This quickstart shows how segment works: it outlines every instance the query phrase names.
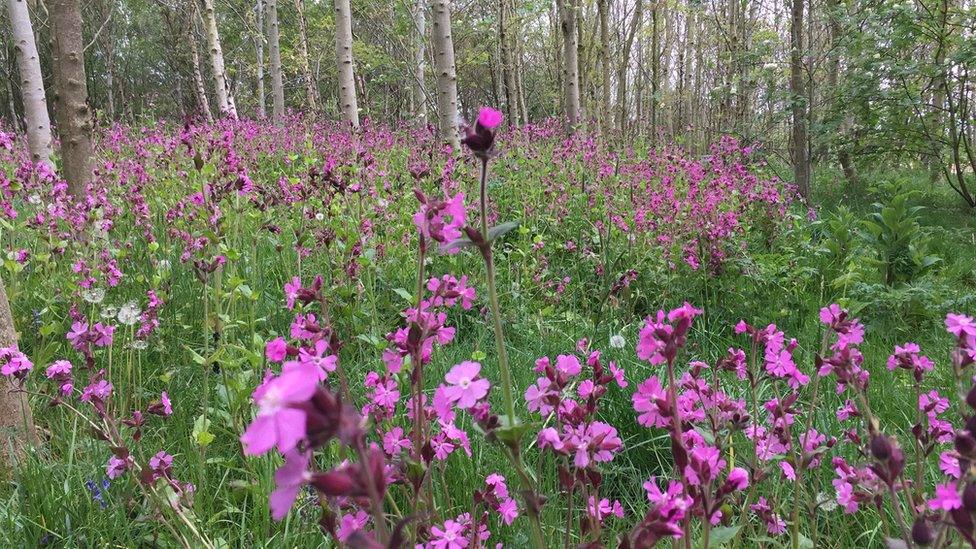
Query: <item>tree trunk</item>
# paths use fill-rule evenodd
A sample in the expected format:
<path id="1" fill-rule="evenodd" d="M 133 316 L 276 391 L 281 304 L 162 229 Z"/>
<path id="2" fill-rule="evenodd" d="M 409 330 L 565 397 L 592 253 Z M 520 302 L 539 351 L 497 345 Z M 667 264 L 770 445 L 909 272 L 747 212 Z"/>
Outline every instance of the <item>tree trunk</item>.
<path id="1" fill-rule="evenodd" d="M 651 62 L 652 66 L 651 85 L 650 114 L 651 120 L 650 127 L 651 133 L 650 138 L 651 146 L 655 148 L 657 144 L 658 128 L 658 98 L 660 59 L 659 32 L 659 7 L 656 1 L 651 9 L 652 26 L 651 47 Z"/>
<path id="2" fill-rule="evenodd" d="M 622 134 L 626 132 L 629 115 L 629 109 L 627 96 L 628 76 L 630 62 L 630 58 L 634 40 L 642 20 L 643 6 L 645 0 L 637 0 L 630 26 L 627 33 L 618 70 L 617 91 L 618 127 Z"/>
<path id="3" fill-rule="evenodd" d="M 194 84 L 194 94 L 196 97 L 197 106 L 199 113 L 205 117 L 206 121 L 211 125 L 214 121 L 213 115 L 209 102 L 202 73 L 199 53 L 194 29 L 197 17 L 197 10 L 195 1 L 191 1 L 188 6 L 185 24 L 185 37 L 190 55 L 191 68 Z"/>
<path id="4" fill-rule="evenodd" d="M 257 114 L 259 119 L 266 119 L 266 101 L 265 86 L 264 63 L 264 43 L 265 39 L 264 30 L 264 5 L 263 0 L 256 0 L 256 4 L 255 11 L 257 36 L 255 42 L 256 55 L 257 99 Z"/>
<path id="5" fill-rule="evenodd" d="M 433 43 L 435 50 L 435 66 L 437 73 L 437 99 L 438 131 L 440 138 L 451 145 L 455 152 L 459 151 L 460 143 L 458 127 L 456 72 L 453 39 L 451 31 L 451 9 L 450 0 L 433 0 Z"/>
<path id="6" fill-rule="evenodd" d="M 578 124 L 580 115 L 579 60 L 578 50 L 579 46 L 578 31 L 578 11 L 577 0 L 556 0 L 563 40 L 563 79 L 565 99 L 564 108 L 564 115 L 570 130 L 574 130 Z"/>
<path id="7" fill-rule="evenodd" d="M 104 0 L 99 3 L 100 16 L 104 22 L 99 36 L 105 58 L 106 114 L 109 121 L 113 121 L 115 117 L 115 60 L 116 49 L 115 44 L 114 21 L 114 5 L 108 1 Z"/>
<path id="8" fill-rule="evenodd" d="M 268 38 L 268 45 L 271 75 L 272 97 L 272 110 L 274 122 L 279 123 L 283 120 L 285 112 L 282 70 L 279 27 L 277 5 L 277 0 L 267 0 L 267 14 L 269 31 Z"/>
<path id="9" fill-rule="evenodd" d="M 602 131 L 609 131 L 612 127 L 612 115 L 610 101 L 611 74 L 610 59 L 609 13 L 609 0 L 597 0 L 597 5 L 599 21 L 600 49 L 599 61 L 601 69 L 600 98 L 600 114 L 598 118 Z"/>
<path id="10" fill-rule="evenodd" d="M 514 43 L 510 27 L 512 9 L 509 0 L 499 0 L 499 40 L 502 81 L 504 86 L 505 106 L 509 124 L 517 126 L 519 122 L 519 111 L 515 77 L 514 72 L 515 66 L 513 53 Z"/>
<path id="11" fill-rule="evenodd" d="M 803 81 L 803 43 L 804 27 L 803 23 L 804 9 L 803 0 L 791 0 L 790 47 L 790 82 L 792 121 L 792 159 L 794 166 L 794 178 L 798 191 L 803 198 L 809 201 L 810 197 L 810 172 L 809 168 L 805 89 Z"/>
<path id="12" fill-rule="evenodd" d="M 339 98 L 343 121 L 355 128 L 359 126 L 359 118 L 354 70 L 354 62 L 352 48 L 353 42 L 350 0 L 335 0 L 336 56 L 339 75 L 339 84 L 340 88 Z"/>
<path id="13" fill-rule="evenodd" d="M 215 82 L 218 105 L 221 112 L 232 118 L 237 118 L 237 113 L 233 95 L 231 91 L 225 68 L 224 58 L 221 46 L 216 19 L 213 0 L 203 0 L 203 16 L 211 59 L 212 70 Z"/>
<path id="14" fill-rule="evenodd" d="M 61 152 L 63 175 L 68 184 L 68 192 L 75 199 L 83 198 L 91 177 L 90 160 L 92 151 L 91 140 L 91 111 L 88 104 L 87 79 L 85 71 L 82 17 L 78 0 L 54 0 L 50 2 L 52 31 L 52 50 L 55 100 L 55 111 L 61 142 Z"/>
<path id="15" fill-rule="evenodd" d="M 303 78 L 306 89 L 307 107 L 313 114 L 317 112 L 318 97 L 317 86 L 310 67 L 308 50 L 307 23 L 305 16 L 303 0 L 294 0 L 297 14 L 299 30 L 299 41 L 298 45 L 299 61 L 302 70 Z"/>
<path id="16" fill-rule="evenodd" d="M 415 0 L 413 4 L 413 13 L 415 25 L 415 35 L 414 52 L 415 60 L 414 69 L 413 102 L 413 115 L 419 126 L 427 126 L 427 111 L 426 70 L 426 6 L 424 0 Z"/>
<path id="17" fill-rule="evenodd" d="M 1 452 L 3 468 L 8 469 L 15 460 L 23 458 L 27 450 L 39 443 L 28 400 L 24 392 L 17 391 L 8 378 L 4 377 L 0 380 L 0 431 L 3 435 Z M 17 347 L 17 335 L 3 281 L 0 278 L 0 347 Z M 13 454 L 8 453 L 12 448 Z"/>
<path id="18" fill-rule="evenodd" d="M 13 34 L 14 48 L 20 75 L 20 87 L 26 122 L 28 142 L 32 158 L 35 163 L 42 162 L 53 168 L 52 157 L 52 134 L 39 58 L 28 10 L 25 0 L 8 0 L 8 10 Z M 12 90 L 9 85 L 11 105 L 13 101 Z"/>

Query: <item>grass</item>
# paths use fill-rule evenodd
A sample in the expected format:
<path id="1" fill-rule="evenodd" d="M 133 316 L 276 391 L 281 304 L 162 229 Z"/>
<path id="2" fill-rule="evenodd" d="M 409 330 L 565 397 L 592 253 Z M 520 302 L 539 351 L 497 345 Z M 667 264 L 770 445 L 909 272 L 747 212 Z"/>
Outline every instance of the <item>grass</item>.
<path id="1" fill-rule="evenodd" d="M 148 249 L 128 226 L 131 248 L 112 246 L 130 276 L 106 301 L 140 300 L 146 286 L 162 289 L 167 297 L 159 331 L 148 350 L 129 350 L 118 344 L 113 356 L 98 355 L 126 376 L 114 379 L 117 393 L 142 406 L 165 389 L 173 397 L 175 414 L 160 428 L 148 428 L 139 447 L 144 454 L 163 448 L 176 457 L 176 475 L 195 484 L 193 517 L 210 538 L 227 547 L 329 547 L 319 530 L 315 501 L 306 501 L 281 523 L 273 523 L 266 507 L 279 457 L 242 458 L 238 437 L 250 414 L 249 394 L 262 375 L 263 342 L 287 331 L 291 316 L 282 309 L 281 286 L 300 269 L 306 280 L 314 273 L 326 272 L 338 282 L 331 298 L 346 343 L 340 361 L 352 381 L 381 366 L 379 341 L 399 324 L 398 312 L 410 302 L 396 291 L 415 287 L 408 220 L 412 197 L 405 192 L 390 208 L 398 212 L 394 223 L 373 223 L 377 241 L 392 244 L 383 260 L 365 254 L 355 261 L 361 272 L 345 281 L 342 273 L 365 208 L 355 200 L 325 205 L 338 240 L 330 251 L 299 260 L 292 246 L 292 235 L 312 231 L 295 207 L 284 220 L 256 213 L 230 198 L 220 251 L 232 259 L 222 278 L 202 286 L 190 265 L 179 262 L 180 245 L 162 230 L 156 252 Z M 527 211 L 527 205 L 544 203 L 543 180 L 560 176 L 571 189 L 579 182 L 558 167 L 545 167 L 553 151 L 541 146 L 534 161 L 509 157 L 499 168 L 491 189 L 502 214 L 523 219 L 523 229 L 505 240 L 497 260 L 507 342 L 518 396 L 536 379 L 531 367 L 537 357 L 569 353 L 583 337 L 625 368 L 631 385 L 627 390 L 612 389 L 600 417 L 620 430 L 626 450 L 604 469 L 604 495 L 622 501 L 630 521 L 643 514 L 646 503 L 640 484 L 649 477 L 669 474 L 672 461 L 667 437 L 637 425 L 629 397 L 636 383 L 661 371 L 637 360 L 634 348 L 642 317 L 687 299 L 707 308 L 680 360 L 716 360 L 728 347 L 745 345 L 730 329 L 740 317 L 760 326 L 772 322 L 801 342 L 796 361 L 809 373 L 821 331 L 815 312 L 824 304 L 847 297 L 848 288 L 833 285 L 817 240 L 823 236 L 798 213 L 791 214 L 783 230 L 764 243 L 758 221 L 749 235 L 750 252 L 736 256 L 717 277 L 684 270 L 670 272 L 645 250 L 630 252 L 623 240 L 593 241 L 594 217 L 580 195 L 570 194 L 572 218 Z M 46 408 L 42 399 L 32 400 L 46 443 L 15 466 L 13 477 L 0 488 L 0 543 L 4 546 L 175 546 L 172 537 L 159 525 L 132 479 L 117 479 L 104 492 L 104 509 L 85 484 L 102 481 L 109 450 L 63 407 Z M 869 302 L 860 312 L 869 329 L 863 350 L 872 379 L 872 406 L 885 424 L 905 425 L 914 392 L 904 376 L 889 375 L 883 363 L 894 345 L 912 338 L 944 368 L 927 382 L 942 389 L 949 381 L 944 369 L 950 340 L 940 325 L 945 309 L 909 317 Z M 920 297 L 925 302 L 966 306 L 976 284 L 966 266 L 976 264 L 976 250 L 964 240 L 973 227 L 973 213 L 959 209 L 951 196 L 910 171 L 864 174 L 865 186 L 891 178 L 914 186 L 925 209 L 919 220 L 945 262 L 924 280 L 948 291 Z M 71 291 L 58 292 L 54 283 L 69 280 L 63 260 L 38 258 L 26 271 L 8 273 L 8 290 L 22 336 L 21 346 L 39 367 L 69 353 L 63 340 Z M 446 462 L 451 474 L 435 471 L 437 512 L 443 520 L 464 512 L 490 472 L 500 471 L 514 481 L 514 472 L 497 446 L 475 442 L 471 459 L 458 452 Z M 449 317 L 459 336 L 437 356 L 426 372 L 429 390 L 453 364 L 484 354 L 484 376 L 498 380 L 489 319 L 478 308 Z M 847 517 L 839 510 L 824 510 L 805 518 L 804 532 L 820 547 L 879 546 L 884 535 L 877 511 Z M 593 245 L 604 258 L 620 257 L 620 266 L 636 266 L 642 273 L 631 293 L 604 311 L 599 278 L 589 273 L 589 265 L 558 249 L 567 238 Z M 843 206 L 862 218 L 884 194 L 836 183 L 836 175 L 827 172 L 816 185 L 821 216 Z M 153 198 L 167 205 L 208 173 L 177 177 L 167 159 L 150 167 L 159 179 Z M 472 254 L 433 258 L 427 272 L 469 274 L 479 289 L 479 306 L 485 303 L 481 261 Z M 540 265 L 531 245 L 546 240 L 551 259 L 547 279 L 572 278 L 564 294 L 544 289 L 532 280 Z M 36 256 L 48 253 L 43 233 L 5 231 L 4 244 L 11 249 L 26 247 Z M 528 460 L 546 493 L 558 493 L 551 458 L 530 450 Z M 289 167 L 268 159 L 257 166 L 263 178 L 282 172 L 294 178 L 319 158 L 311 153 Z M 543 522 L 554 539 L 563 539 L 563 508 L 554 503 L 543 508 Z M 510 547 L 529 543 L 520 523 L 507 528 L 493 521 L 491 531 Z M 822 431 L 830 430 L 840 397 L 829 396 L 812 423 Z M 826 468 L 809 480 L 808 490 L 832 494 L 831 472 Z M 404 173 L 406 150 L 392 150 L 384 169 Z M 783 482 L 771 496 L 785 501 L 794 495 L 793 487 Z M 610 349 L 608 339 L 618 332 L 627 338 L 625 349 Z M 258 230 L 268 222 L 279 222 L 287 229 L 279 235 Z M 208 351 L 217 352 L 212 369 L 194 361 Z M 214 437 L 204 450 L 199 443 L 201 427 Z M 169 226 L 157 207 L 155 227 Z M 409 504 L 402 493 L 395 498 L 401 510 Z M 609 529 L 618 531 L 631 522 L 617 521 Z M 392 176 L 394 184 L 404 188 L 403 176 Z M 470 175 L 460 175 L 461 185 L 471 185 Z"/>

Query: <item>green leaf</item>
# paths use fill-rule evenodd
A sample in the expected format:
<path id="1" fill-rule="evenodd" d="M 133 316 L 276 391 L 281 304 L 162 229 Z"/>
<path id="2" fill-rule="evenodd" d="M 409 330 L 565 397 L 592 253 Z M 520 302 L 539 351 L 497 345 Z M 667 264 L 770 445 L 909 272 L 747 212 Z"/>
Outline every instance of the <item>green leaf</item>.
<path id="1" fill-rule="evenodd" d="M 403 288 L 395 288 L 393 291 L 402 298 L 409 303 L 413 303 L 413 298 L 409 291 Z"/>
<path id="2" fill-rule="evenodd" d="M 721 526 L 712 529 L 709 536 L 709 543 L 710 547 L 720 547 L 732 540 L 736 537 L 742 525 L 737 525 L 735 526 Z"/>
<path id="3" fill-rule="evenodd" d="M 195 420 L 192 433 L 192 437 L 197 444 L 202 447 L 205 447 L 214 441 L 215 435 L 208 431 L 211 423 L 210 420 L 206 418 L 204 414 L 202 414 Z"/>
<path id="4" fill-rule="evenodd" d="M 488 231 L 487 241 L 490 243 L 518 227 L 520 222 L 514 221 L 512 222 L 507 222 L 490 228 Z"/>

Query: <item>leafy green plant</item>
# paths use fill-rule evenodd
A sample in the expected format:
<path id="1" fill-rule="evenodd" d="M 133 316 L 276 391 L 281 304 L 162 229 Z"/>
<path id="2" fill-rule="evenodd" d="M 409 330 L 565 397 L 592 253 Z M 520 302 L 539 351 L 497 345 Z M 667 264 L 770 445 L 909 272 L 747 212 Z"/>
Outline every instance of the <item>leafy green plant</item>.
<path id="1" fill-rule="evenodd" d="M 941 261 L 939 257 L 929 253 L 929 239 L 923 232 L 918 221 L 918 214 L 924 207 L 908 205 L 911 193 L 896 188 L 888 202 L 874 204 L 875 211 L 862 221 L 863 229 L 860 233 L 861 239 L 873 249 L 874 254 L 865 258 L 867 262 L 877 268 L 885 285 L 890 286 L 900 283 L 910 282 Z"/>

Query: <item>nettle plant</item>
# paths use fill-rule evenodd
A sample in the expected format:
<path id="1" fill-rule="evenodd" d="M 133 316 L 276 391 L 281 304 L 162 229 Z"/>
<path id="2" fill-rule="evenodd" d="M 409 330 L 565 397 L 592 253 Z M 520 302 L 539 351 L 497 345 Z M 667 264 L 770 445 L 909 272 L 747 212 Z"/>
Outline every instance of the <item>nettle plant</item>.
<path id="1" fill-rule="evenodd" d="M 501 114 L 485 107 L 462 141 L 481 163 L 479 227 L 468 224 L 463 194 L 429 196 L 416 189 L 420 206 L 413 218 L 418 235 L 416 304 L 403 311 L 403 325 L 387 335 L 382 368 L 365 375 L 366 399 L 357 405 L 346 370 L 337 357 L 343 340 L 333 325 L 321 276 L 307 286 L 297 277 L 284 287 L 288 308 L 296 313 L 288 336 L 266 342 L 266 357 L 273 366 L 253 394 L 258 413 L 241 438 L 246 455 L 262 455 L 276 449 L 283 457 L 269 501 L 273 518 L 282 520 L 307 488 L 322 510 L 321 527 L 339 543 L 354 547 L 482 547 L 492 543 L 492 523 L 524 528 L 532 545 L 650 547 L 665 539 L 689 548 L 763 539 L 798 546 L 817 543 L 816 510 L 840 506 L 846 514 L 870 507 L 880 516 L 889 547 L 942 546 L 964 542 L 976 545 L 976 472 L 976 391 L 970 366 L 976 362 L 976 321 L 966 315 L 948 314 L 945 325 L 956 341 L 949 360 L 956 383 L 956 396 L 923 389 L 926 375 L 936 367 L 913 342 L 898 346 L 886 362 L 892 375 L 910 375 L 918 397 L 911 425 L 883 425 L 870 407 L 870 377 L 859 349 L 865 328 L 837 304 L 821 309 L 824 336 L 810 366 L 803 367 L 793 358 L 799 344 L 773 325 L 762 327 L 740 321 L 733 329 L 745 343 L 712 363 L 680 357 L 700 310 L 689 304 L 646 318 L 636 344 L 637 357 L 661 371 L 638 383 L 631 399 L 638 424 L 669 439 L 673 468 L 643 482 L 648 504 L 636 516 L 628 516 L 622 503 L 604 489 L 602 468 L 626 450 L 616 428 L 602 419 L 600 406 L 606 394 L 631 387 L 624 370 L 583 339 L 571 353 L 536 360 L 537 380 L 522 393 L 532 421 L 519 419 L 496 284 L 492 243 L 516 224 L 488 225 L 487 175 Z M 427 276 L 425 256 L 436 248 L 446 254 L 473 247 L 483 257 L 499 379 L 489 380 L 478 361 L 465 361 L 451 367 L 441 381 L 425 375 L 438 350 L 452 342 L 456 330 L 447 323 L 453 308 L 469 309 L 478 296 L 465 275 Z M 452 518 L 441 517 L 435 496 L 451 474 L 446 459 L 456 451 L 472 456 L 477 439 L 500 447 L 512 470 L 490 472 L 472 494 L 466 511 Z M 544 493 L 528 460 L 549 453 L 558 492 Z M 540 518 L 545 507 L 554 507 L 566 517 L 556 532 L 550 531 Z M 935 458 L 944 477 L 933 489 L 927 485 L 926 470 Z M 844 400 L 832 414 L 821 414 L 831 389 Z M 503 393 L 501 410 L 490 402 L 493 388 Z M 820 481 L 829 477 L 831 487 L 821 490 Z"/>

